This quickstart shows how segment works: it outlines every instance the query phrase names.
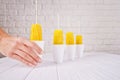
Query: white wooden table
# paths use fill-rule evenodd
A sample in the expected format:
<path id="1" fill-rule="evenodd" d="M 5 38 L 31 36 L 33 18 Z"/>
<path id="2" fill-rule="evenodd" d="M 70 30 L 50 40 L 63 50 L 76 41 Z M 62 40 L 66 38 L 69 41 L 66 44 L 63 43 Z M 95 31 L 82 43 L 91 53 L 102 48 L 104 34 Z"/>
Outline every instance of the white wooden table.
<path id="1" fill-rule="evenodd" d="M 101 53 L 102 54 L 94 54 L 86 56 L 80 59 L 78 59 L 74 61 L 65 61 L 64 63 L 60 64 L 55 64 L 51 58 L 46 56 L 45 55 L 44 59 L 43 63 L 42 63 L 37 66 L 33 68 L 23 65 L 17 61 L 8 58 L 4 58 L 0 59 L 0 80 L 120 80 L 120 55 L 109 54 L 105 54 Z"/>

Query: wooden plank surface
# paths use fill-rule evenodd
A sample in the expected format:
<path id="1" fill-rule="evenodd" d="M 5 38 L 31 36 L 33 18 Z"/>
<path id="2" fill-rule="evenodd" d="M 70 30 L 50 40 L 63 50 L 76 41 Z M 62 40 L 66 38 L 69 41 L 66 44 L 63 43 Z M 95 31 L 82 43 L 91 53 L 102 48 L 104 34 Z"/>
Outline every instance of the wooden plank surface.
<path id="1" fill-rule="evenodd" d="M 73 61 L 65 61 L 64 63 L 60 64 L 55 64 L 52 59 L 52 57 L 45 56 L 43 57 L 44 59 L 42 63 L 37 66 L 33 68 L 28 67 L 16 61 L 12 60 L 8 58 L 4 58 L 0 60 L 0 80 L 120 80 L 120 55 L 108 54 L 104 54 L 100 53 L 102 54 L 94 54 L 86 56 L 80 59 L 77 59 Z"/>

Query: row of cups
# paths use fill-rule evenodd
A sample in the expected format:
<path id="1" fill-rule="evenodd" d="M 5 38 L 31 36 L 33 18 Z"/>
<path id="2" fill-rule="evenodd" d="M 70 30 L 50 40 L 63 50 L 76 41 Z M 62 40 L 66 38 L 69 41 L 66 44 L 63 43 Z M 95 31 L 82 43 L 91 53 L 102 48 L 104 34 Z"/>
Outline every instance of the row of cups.
<path id="1" fill-rule="evenodd" d="M 78 59 L 84 56 L 84 44 L 80 44 L 82 45 L 53 45 L 53 54 L 54 62 L 57 63 L 62 63 L 64 60 L 64 58 L 68 58 L 66 59 L 70 61 L 71 60 L 75 60 L 75 58 L 79 58 Z M 44 41 L 34 41 L 40 48 L 44 51 Z M 66 55 L 68 57 L 65 57 L 65 53 Z M 40 57 L 43 55 L 39 55 Z"/>
<path id="2" fill-rule="evenodd" d="M 75 58 L 79 58 L 83 57 L 84 53 L 84 44 L 80 44 L 82 45 L 53 45 L 53 54 L 54 62 L 58 64 L 58 63 L 62 63 L 64 61 L 65 53 L 67 57 L 66 56 L 67 60 L 75 60 Z"/>

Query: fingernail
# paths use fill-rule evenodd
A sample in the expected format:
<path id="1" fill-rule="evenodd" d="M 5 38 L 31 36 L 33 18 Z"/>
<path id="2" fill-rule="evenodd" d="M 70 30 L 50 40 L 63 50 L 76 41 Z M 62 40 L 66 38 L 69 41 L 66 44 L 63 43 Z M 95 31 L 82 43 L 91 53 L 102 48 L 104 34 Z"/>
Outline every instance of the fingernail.
<path id="1" fill-rule="evenodd" d="M 40 58 L 38 56 L 37 61 L 38 62 L 40 62 Z"/>
<path id="2" fill-rule="evenodd" d="M 43 55 L 40 54 L 39 56 L 38 54 L 40 61 Z"/>
<path id="3" fill-rule="evenodd" d="M 39 63 L 42 62 L 42 59 L 40 59 Z"/>
<path id="4" fill-rule="evenodd" d="M 34 61 L 33 64 L 36 65 L 37 65 L 37 62 Z"/>
<path id="5" fill-rule="evenodd" d="M 30 63 L 28 64 L 30 67 L 34 67 L 36 66 Z"/>
<path id="6" fill-rule="evenodd" d="M 41 51 L 41 54 L 45 53 L 43 52 L 45 51 Z"/>

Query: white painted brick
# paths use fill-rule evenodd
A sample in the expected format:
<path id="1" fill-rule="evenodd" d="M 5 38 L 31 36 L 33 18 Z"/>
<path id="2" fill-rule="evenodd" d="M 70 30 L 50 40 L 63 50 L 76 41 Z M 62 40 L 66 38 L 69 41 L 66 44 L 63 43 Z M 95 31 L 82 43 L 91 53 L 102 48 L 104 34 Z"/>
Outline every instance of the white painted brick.
<path id="1" fill-rule="evenodd" d="M 78 11 L 78 5 L 72 4 L 74 5 L 65 5 L 67 4 L 60 6 L 59 5 L 60 9 L 67 10 L 76 10 L 77 9 Z"/>
<path id="2" fill-rule="evenodd" d="M 0 16 L 0 21 L 1 23 L 4 19 L 4 16 Z"/>
<path id="3" fill-rule="evenodd" d="M 120 4 L 120 0 L 104 0 L 104 4 L 112 4 L 110 5 L 115 4 Z"/>
<path id="4" fill-rule="evenodd" d="M 113 40 L 109 39 L 105 39 L 107 40 L 104 40 L 104 44 L 107 45 L 118 45 L 119 47 L 120 43 L 120 40 L 118 39 L 111 39 Z"/>
<path id="5" fill-rule="evenodd" d="M 6 19 L 6 21 L 13 22 L 21 22 L 19 21 L 24 22 L 25 20 L 25 16 L 7 16 Z"/>
<path id="6" fill-rule="evenodd" d="M 120 5 L 78 5 L 77 9 L 84 10 L 119 10 L 120 6 Z M 70 9 L 70 8 L 69 7 L 69 9 Z"/>
<path id="7" fill-rule="evenodd" d="M 81 0 L 82 4 L 96 4 L 98 0 Z"/>
<path id="8" fill-rule="evenodd" d="M 78 0 L 73 1 L 75 0 L 53 0 L 54 4 L 71 4 L 69 5 L 79 3 L 82 1 Z"/>
<path id="9" fill-rule="evenodd" d="M 4 15 L 10 16 L 14 16 L 17 15 L 17 10 L 12 10 L 14 9 L 10 10 L 6 10 Z"/>
<path id="10" fill-rule="evenodd" d="M 41 4 L 52 4 L 53 2 L 53 0 L 38 0 L 38 3 Z"/>
<path id="11" fill-rule="evenodd" d="M 119 55 L 120 50 L 112 50 L 114 51 L 109 51 L 109 53 L 114 54 L 118 54 Z"/>
<path id="12" fill-rule="evenodd" d="M 27 39 L 30 40 L 30 36 L 29 38 L 28 34 L 27 34 L 20 33 L 16 35 L 12 34 L 13 35 L 18 37 L 22 37 Z"/>
<path id="13" fill-rule="evenodd" d="M 13 16 L 6 16 L 8 15 L 4 16 L 4 20 L 6 17 L 6 21 L 9 22 L 15 22 L 15 17 Z"/>
<path id="14" fill-rule="evenodd" d="M 15 22 L 15 27 L 18 28 L 16 27 L 21 28 L 19 27 L 23 28 L 27 28 L 31 27 L 31 23 L 27 23 L 27 20 L 26 22 L 24 21 L 25 22 L 21 21 L 17 22 L 19 21 Z"/>
<path id="15" fill-rule="evenodd" d="M 101 22 L 93 22 L 81 21 L 81 24 L 79 25 L 84 26 L 100 26 L 109 27 L 116 26 L 120 25 L 120 23 L 116 21 L 114 22 L 103 22 L 105 21 Z"/>
<path id="16" fill-rule="evenodd" d="M 12 10 L 10 9 L 15 10 L 23 10 L 24 9 L 24 5 L 21 4 L 19 5 L 7 4 L 6 7 L 7 9 Z"/>
<path id="17" fill-rule="evenodd" d="M 100 33 L 102 34 L 96 34 L 97 39 L 104 39 L 105 40 L 110 39 L 114 39 L 118 37 L 120 37 L 119 35 L 117 36 L 116 37 L 117 34 L 110 33 L 106 34 L 104 33 Z"/>
<path id="18" fill-rule="evenodd" d="M 17 14 L 18 16 L 22 16 L 26 15 L 25 12 L 25 10 L 17 10 Z"/>
<path id="19" fill-rule="evenodd" d="M 1 4 L 0 6 L 0 10 L 4 10 L 6 7 L 6 5 L 5 4 Z"/>
<path id="20" fill-rule="evenodd" d="M 56 27 L 56 29 L 58 25 L 57 22 L 58 24 L 57 19 L 57 15 L 53 16 L 45 16 L 45 26 L 49 28 L 51 27 L 49 26 Z M 39 19 L 40 21 L 40 18 Z"/>
<path id="21" fill-rule="evenodd" d="M 33 5 L 28 5 L 30 4 L 26 5 L 25 6 L 25 10 L 24 8 L 25 12 L 24 14 L 23 12 L 23 14 L 31 16 L 32 15 L 33 16 L 34 15 L 35 17 L 35 5 L 31 4 Z M 22 14 L 22 11 L 21 12 Z"/>
<path id="22" fill-rule="evenodd" d="M 0 22 L 0 29 L 3 25 L 3 22 Z"/>
<path id="23" fill-rule="evenodd" d="M 53 9 L 41 9 L 43 10 L 38 10 L 38 15 L 43 16 L 48 15 L 46 16 L 50 15 L 48 16 L 52 15 L 55 15 L 59 12 L 55 12 L 57 11 Z"/>
<path id="24" fill-rule="evenodd" d="M 28 5 L 30 4 L 26 5 L 25 4 L 25 9 L 34 9 L 35 11 L 36 6 L 34 4 Z M 38 4 L 38 6 L 39 6 L 39 5 Z"/>
<path id="25" fill-rule="evenodd" d="M 42 9 L 44 10 L 45 9 L 52 9 L 56 10 L 61 6 L 55 5 L 42 5 Z M 38 5 L 38 7 L 39 7 L 39 6 Z"/>
<path id="26" fill-rule="evenodd" d="M 25 16 L 25 20 L 28 21 L 35 21 L 35 16 Z"/>
<path id="27" fill-rule="evenodd" d="M 34 4 L 32 3 L 36 0 L 15 0 L 15 3 L 18 4 L 27 4 L 25 5 Z"/>
<path id="28" fill-rule="evenodd" d="M 92 51 L 93 51 L 93 46 L 91 45 L 85 45 L 85 51 L 89 52 Z"/>
<path id="29" fill-rule="evenodd" d="M 25 31 L 27 34 L 31 34 L 30 33 L 31 28 L 30 30 L 31 26 L 30 25 L 30 28 L 26 28 Z"/>
<path id="30" fill-rule="evenodd" d="M 80 26 L 80 17 L 79 16 L 72 16 L 70 15 L 70 16 L 60 16 L 60 24 L 61 26 Z M 69 14 L 68 14 L 69 15 Z"/>
<path id="31" fill-rule="evenodd" d="M 84 43 L 88 45 L 102 45 L 103 44 L 103 40 L 91 39 L 88 39 L 84 40 Z"/>
<path id="32" fill-rule="evenodd" d="M 89 39 L 88 40 L 90 39 L 91 40 L 96 40 L 97 39 L 97 35 L 95 34 L 87 34 L 89 33 L 85 34 L 85 33 L 81 35 L 83 35 L 83 39 L 85 40 Z"/>
<path id="33" fill-rule="evenodd" d="M 25 9 L 25 15 L 31 16 L 35 16 L 35 10 L 33 9 Z"/>
<path id="34" fill-rule="evenodd" d="M 110 34 L 100 33 L 87 33 L 83 35 L 85 39 L 87 39 L 90 40 L 88 39 L 93 40 L 98 40 L 111 39 L 112 38 Z"/>
<path id="35" fill-rule="evenodd" d="M 120 20 L 119 16 L 81 16 L 81 19 L 84 23 L 85 21 L 90 22 L 115 22 L 120 21 Z"/>
<path id="36" fill-rule="evenodd" d="M 10 3 L 15 3 L 15 0 L 1 0 L 2 3 L 7 3 L 12 4 Z"/>
<path id="37" fill-rule="evenodd" d="M 14 17 L 16 22 L 24 22 L 25 20 L 25 16 L 16 16 Z"/>
<path id="38" fill-rule="evenodd" d="M 0 9 L 0 14 L 2 17 L 5 13 L 6 12 L 2 9 Z"/>
<path id="39" fill-rule="evenodd" d="M 80 32 L 89 33 L 87 34 L 92 33 L 97 33 L 96 29 L 98 28 L 81 28 L 80 30 L 82 31 Z"/>
<path id="40" fill-rule="evenodd" d="M 54 32 L 55 29 L 59 29 L 58 28 L 54 28 L 54 29 L 50 27 L 49 28 L 45 28 L 44 30 L 45 34 L 48 34 L 49 36 L 53 36 Z M 46 27 L 46 26 L 45 25 L 45 27 Z M 62 29 L 62 28 L 61 27 L 61 29 Z M 48 31 L 49 30 L 51 31 Z"/>
<path id="41" fill-rule="evenodd" d="M 118 50 L 119 51 L 120 50 L 120 46 L 118 45 L 108 45 L 102 48 L 105 50 L 111 51 Z"/>
<path id="42" fill-rule="evenodd" d="M 93 33 L 111 33 L 118 32 L 112 29 L 114 28 L 108 28 L 104 27 L 106 28 L 98 28 L 90 30 L 92 31 L 97 31 L 95 32 Z M 89 32 L 89 31 L 88 30 L 88 32 Z"/>
<path id="43" fill-rule="evenodd" d="M 43 27 L 47 26 L 47 22 L 46 19 L 49 19 L 45 17 L 47 16 L 38 16 L 38 23 L 40 23 Z M 49 24 L 48 26 L 50 26 Z M 34 18 L 35 18 L 35 17 L 34 16 Z"/>
<path id="44" fill-rule="evenodd" d="M 9 22 L 4 21 L 2 25 L 2 26 L 7 28 L 8 26 L 8 28 L 11 27 L 9 28 L 15 27 L 15 22 L 13 22 L 7 21 Z"/>
<path id="45" fill-rule="evenodd" d="M 25 29 L 23 28 L 9 28 L 8 31 L 10 33 L 18 34 L 23 33 L 25 33 Z"/>

